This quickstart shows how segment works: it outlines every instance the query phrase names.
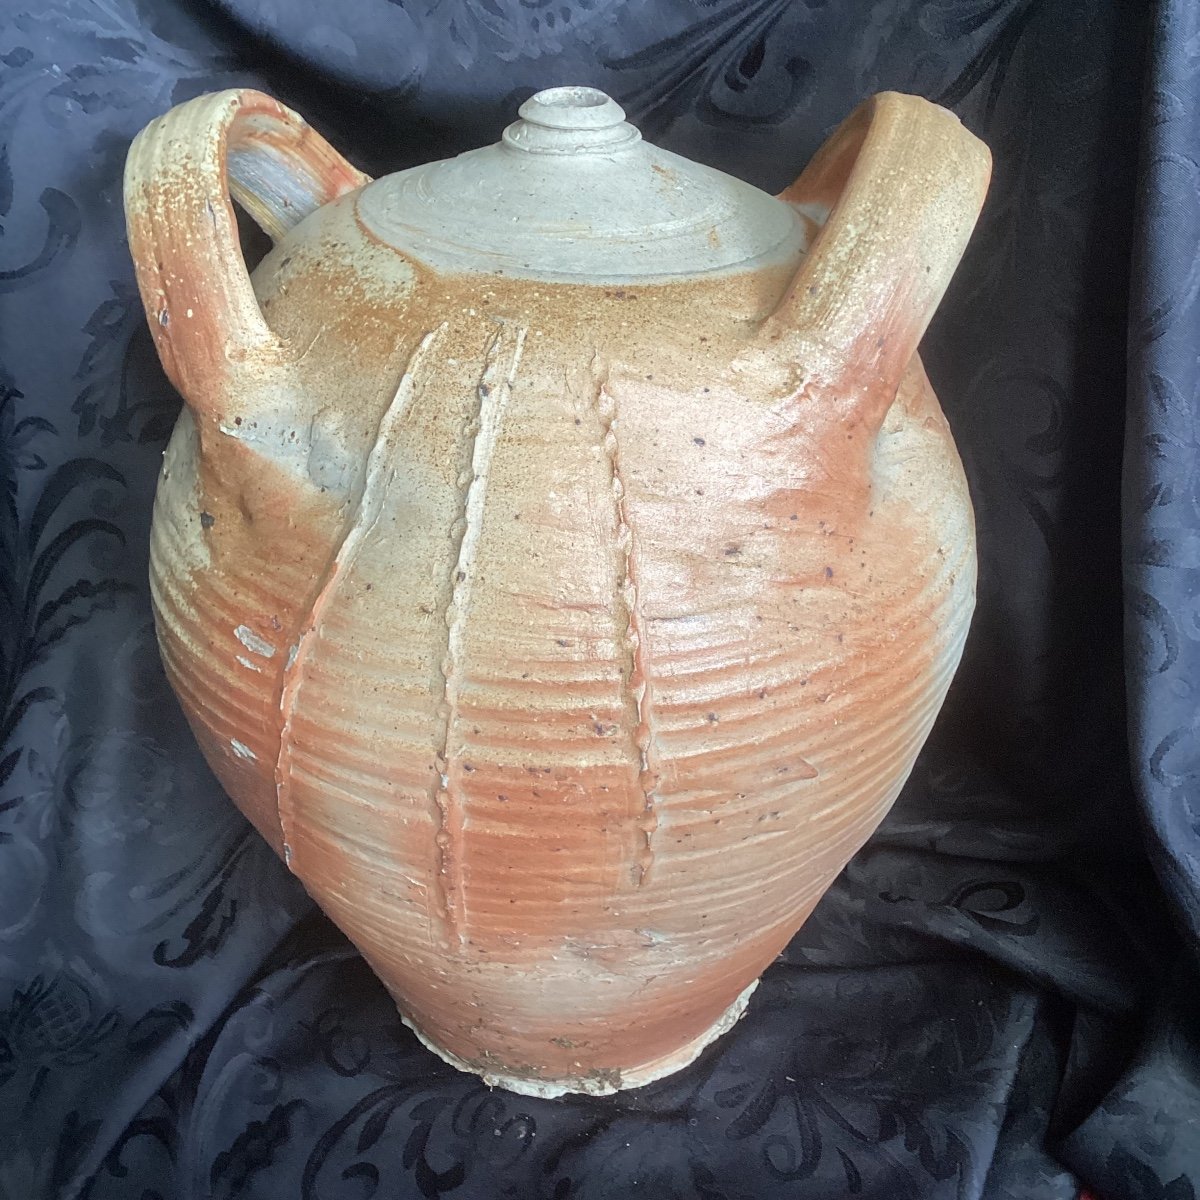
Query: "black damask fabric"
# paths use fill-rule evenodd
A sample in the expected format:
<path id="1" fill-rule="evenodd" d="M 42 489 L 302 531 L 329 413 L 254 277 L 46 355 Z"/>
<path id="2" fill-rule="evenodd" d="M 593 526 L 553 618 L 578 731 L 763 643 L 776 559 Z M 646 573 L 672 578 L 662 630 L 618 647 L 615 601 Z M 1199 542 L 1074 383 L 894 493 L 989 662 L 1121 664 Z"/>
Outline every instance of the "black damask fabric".
<path id="1" fill-rule="evenodd" d="M 135 0 L 0 1 L 0 1199 L 98 1200 L 460 1198 L 464 1200 L 750 1200 L 1068 1198 L 1194 1200 L 1200 1190 L 1200 704 L 1200 251 L 1200 10 L 1192 0 L 1091 0 Z M 918 93 L 952 107 L 994 150 L 996 177 L 979 229 L 923 350 L 967 467 L 980 532 L 980 602 L 966 657 L 937 729 L 895 810 L 763 980 L 744 1020 L 683 1073 L 618 1097 L 540 1101 L 490 1089 L 433 1058 L 400 1024 L 383 988 L 219 791 L 165 683 L 154 643 L 146 578 L 150 510 L 161 452 L 180 406 L 151 349 L 124 241 L 120 189 L 124 153 L 137 129 L 173 104 L 235 83 L 263 87 L 305 114 L 355 163 L 375 175 L 492 141 L 532 91 L 565 82 L 601 86 L 659 144 L 778 192 L 861 97 L 886 88 Z"/>

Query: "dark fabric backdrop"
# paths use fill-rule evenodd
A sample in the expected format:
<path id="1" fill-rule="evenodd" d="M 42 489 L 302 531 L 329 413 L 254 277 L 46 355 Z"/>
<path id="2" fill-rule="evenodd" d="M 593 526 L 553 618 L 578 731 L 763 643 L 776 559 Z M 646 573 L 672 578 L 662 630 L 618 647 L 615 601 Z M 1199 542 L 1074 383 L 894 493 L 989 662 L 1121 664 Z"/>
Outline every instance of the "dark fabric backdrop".
<path id="1" fill-rule="evenodd" d="M 1110 1200 L 1194 1200 L 1200 1188 L 1200 705 L 1200 4 L 1182 0 L 847 0 L 0 0 L 0 1198 L 460 1199 L 1073 1198 L 1084 1185 Z M 302 111 L 356 163 L 376 174 L 494 140 L 522 98 L 542 86 L 586 82 L 612 93 L 653 141 L 779 191 L 860 97 L 892 87 L 950 104 L 994 149 L 996 178 L 980 227 L 924 350 L 960 445 L 978 511 L 981 599 L 966 658 L 938 728 L 896 810 L 773 968 L 737 1028 L 680 1075 L 617 1098 L 540 1101 L 491 1090 L 435 1060 L 399 1023 L 380 985 L 233 809 L 201 761 L 157 663 L 146 585 L 148 521 L 160 455 L 179 406 L 151 350 L 124 242 L 119 179 L 129 139 L 154 115 L 205 90 L 260 85 Z"/>

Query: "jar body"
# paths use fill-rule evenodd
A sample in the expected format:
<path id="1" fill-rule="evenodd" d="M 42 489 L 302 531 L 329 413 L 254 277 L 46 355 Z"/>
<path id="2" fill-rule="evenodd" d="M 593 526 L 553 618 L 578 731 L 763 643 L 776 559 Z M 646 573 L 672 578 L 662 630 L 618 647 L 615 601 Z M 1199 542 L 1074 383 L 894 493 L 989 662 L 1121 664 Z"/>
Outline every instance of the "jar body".
<path id="1" fill-rule="evenodd" d="M 381 977 L 408 1022 L 445 1058 L 507 1086 L 540 1094 L 633 1087 L 682 1066 L 739 1014 L 750 989 L 893 802 L 939 709 L 962 650 L 975 594 L 974 532 L 966 483 L 943 416 L 916 357 L 879 429 L 860 416 L 856 401 L 807 384 L 804 362 L 778 366 L 749 348 L 747 333 L 778 304 L 797 262 L 675 283 L 577 284 L 429 272 L 376 241 L 356 218 L 354 193 L 312 214 L 276 246 L 255 275 L 255 289 L 270 327 L 300 352 L 270 400 L 240 414 L 235 399 L 217 424 L 182 416 L 166 456 L 155 509 L 151 575 L 157 626 L 166 669 L 210 763 L 229 792 Z"/>

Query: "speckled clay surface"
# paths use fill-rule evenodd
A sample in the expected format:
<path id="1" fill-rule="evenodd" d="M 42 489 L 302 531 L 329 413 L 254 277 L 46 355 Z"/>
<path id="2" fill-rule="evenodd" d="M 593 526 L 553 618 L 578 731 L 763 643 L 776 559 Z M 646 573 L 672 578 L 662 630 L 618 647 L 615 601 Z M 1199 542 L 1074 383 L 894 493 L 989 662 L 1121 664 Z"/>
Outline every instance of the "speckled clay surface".
<path id="1" fill-rule="evenodd" d="M 370 184 L 289 111 L 254 91 L 192 100 L 151 125 L 132 147 L 125 184 L 130 237 L 144 301 L 163 362 L 188 403 L 164 459 L 152 530 L 152 588 L 163 661 L 207 757 L 232 797 L 369 961 L 423 1041 L 452 1063 L 512 1089 L 543 1095 L 635 1087 L 683 1066 L 739 1016 L 756 981 L 891 805 L 929 731 L 959 659 L 975 597 L 974 523 L 960 462 L 915 350 L 969 236 L 987 185 L 988 153 L 949 113 L 909 96 L 881 95 L 860 108 L 781 199 L 646 146 L 598 92 L 559 88 L 532 101 L 499 147 Z M 238 253 L 230 191 L 277 242 L 249 281 Z"/>

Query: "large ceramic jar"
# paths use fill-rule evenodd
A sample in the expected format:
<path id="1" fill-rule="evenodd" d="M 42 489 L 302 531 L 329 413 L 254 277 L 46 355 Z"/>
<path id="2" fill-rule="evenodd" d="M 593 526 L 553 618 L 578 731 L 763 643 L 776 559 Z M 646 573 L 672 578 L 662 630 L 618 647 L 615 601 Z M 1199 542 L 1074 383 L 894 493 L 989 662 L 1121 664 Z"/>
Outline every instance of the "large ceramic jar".
<path id="1" fill-rule="evenodd" d="M 612 100 L 589 88 L 558 88 L 532 97 L 497 145 L 371 182 L 275 100 L 244 89 L 199 98 L 154 121 L 133 144 L 125 182 L 130 243 L 150 324 L 166 369 L 187 403 L 164 458 L 152 529 L 152 592 L 163 663 L 206 756 L 230 795 L 368 960 L 417 1034 L 448 1061 L 520 1092 L 602 1092 L 641 1084 L 682 1067 L 740 1015 L 757 980 L 892 804 L 941 705 L 967 633 L 975 580 L 972 514 L 960 462 L 915 350 L 965 245 L 987 187 L 988 153 L 949 113 L 912 96 L 879 95 L 850 116 L 792 188 L 778 198 L 645 143 Z M 230 194 L 275 241 L 250 279 L 240 254 Z"/>

